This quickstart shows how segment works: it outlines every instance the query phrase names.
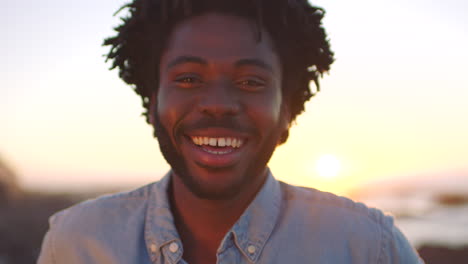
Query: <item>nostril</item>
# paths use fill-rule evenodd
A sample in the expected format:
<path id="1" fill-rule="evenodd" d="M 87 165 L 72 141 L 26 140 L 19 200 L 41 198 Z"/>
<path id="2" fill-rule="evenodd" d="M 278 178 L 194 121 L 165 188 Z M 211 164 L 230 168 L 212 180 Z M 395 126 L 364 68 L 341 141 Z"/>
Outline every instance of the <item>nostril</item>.
<path id="1" fill-rule="evenodd" d="M 228 100 L 220 98 L 219 99 L 215 99 L 207 101 L 207 100 L 204 101 L 199 103 L 199 109 L 202 113 L 214 116 L 233 115 L 237 114 L 239 112 L 240 108 L 239 104 L 233 100 Z"/>
<path id="2" fill-rule="evenodd" d="M 234 115 L 238 113 L 239 112 L 238 107 L 233 106 L 217 105 L 215 106 L 201 106 L 200 109 L 202 113 L 214 116 Z"/>
<path id="3" fill-rule="evenodd" d="M 234 115 L 238 113 L 240 109 L 239 99 L 236 95 L 234 87 L 232 85 L 231 81 L 227 78 L 221 77 L 217 79 L 206 83 L 206 88 L 200 98 L 199 104 L 199 108 L 201 112 L 208 115 L 215 116 Z"/>

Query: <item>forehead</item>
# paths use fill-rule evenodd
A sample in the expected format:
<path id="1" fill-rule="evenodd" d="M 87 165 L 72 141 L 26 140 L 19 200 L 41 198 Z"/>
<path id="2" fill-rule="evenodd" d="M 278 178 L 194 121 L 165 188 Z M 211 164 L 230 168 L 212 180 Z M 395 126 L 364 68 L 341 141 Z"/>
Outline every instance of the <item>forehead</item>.
<path id="1" fill-rule="evenodd" d="M 273 47 L 272 41 L 268 33 L 264 30 L 261 31 L 261 38 L 259 38 L 259 32 L 255 23 L 245 18 L 230 15 L 215 13 L 209 13 L 189 18 L 177 24 L 169 37 L 167 47 L 163 54 L 162 60 L 181 55 L 188 55 L 228 60 L 240 57 L 251 58 L 260 58 L 270 64 L 279 64 L 278 57 Z"/>

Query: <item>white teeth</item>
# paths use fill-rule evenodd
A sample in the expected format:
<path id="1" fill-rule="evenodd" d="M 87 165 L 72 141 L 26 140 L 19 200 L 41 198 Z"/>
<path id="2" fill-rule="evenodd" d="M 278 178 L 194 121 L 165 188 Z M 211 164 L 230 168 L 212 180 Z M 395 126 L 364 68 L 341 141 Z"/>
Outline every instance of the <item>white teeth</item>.
<path id="1" fill-rule="evenodd" d="M 222 147 L 226 146 L 225 138 L 218 138 L 218 142 L 217 140 L 218 146 Z"/>
<path id="2" fill-rule="evenodd" d="M 199 145 L 205 145 L 223 147 L 228 147 L 230 146 L 234 148 L 238 148 L 243 145 L 243 140 L 238 138 L 232 138 L 228 137 L 224 138 L 224 137 L 220 138 L 202 137 L 191 137 L 192 140 L 194 144 Z"/>
<path id="3" fill-rule="evenodd" d="M 216 146 L 217 144 L 217 140 L 214 138 L 210 138 L 209 143 L 210 146 Z"/>

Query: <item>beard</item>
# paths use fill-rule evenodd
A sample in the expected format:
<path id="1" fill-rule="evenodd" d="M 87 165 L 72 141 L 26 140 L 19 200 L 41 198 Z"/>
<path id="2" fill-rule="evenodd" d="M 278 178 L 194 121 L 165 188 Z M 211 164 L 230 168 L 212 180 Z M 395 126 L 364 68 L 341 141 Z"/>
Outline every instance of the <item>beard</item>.
<path id="1" fill-rule="evenodd" d="M 244 187 L 249 185 L 256 181 L 258 177 L 263 177 L 263 183 L 267 175 L 264 173 L 267 164 L 271 157 L 276 147 L 281 134 L 281 130 L 278 126 L 270 130 L 262 144 L 248 164 L 244 172 L 238 177 L 228 186 L 224 188 L 211 188 L 199 181 L 197 177 L 191 173 L 183 156 L 173 144 L 169 133 L 163 126 L 157 113 L 154 113 L 154 134 L 158 141 L 161 152 L 175 174 L 175 177 L 179 177 L 185 186 L 196 196 L 202 199 L 213 200 L 225 200 L 232 199 L 242 191 Z M 254 135 L 259 135 L 258 130 L 254 127 L 243 127 L 231 118 L 227 117 L 221 120 L 211 119 L 203 119 L 194 124 L 176 129 L 174 138 L 183 137 L 181 132 L 185 129 L 208 127 L 221 127 L 237 131 L 242 130 Z M 215 172 L 226 168 L 203 168 L 209 171 Z"/>

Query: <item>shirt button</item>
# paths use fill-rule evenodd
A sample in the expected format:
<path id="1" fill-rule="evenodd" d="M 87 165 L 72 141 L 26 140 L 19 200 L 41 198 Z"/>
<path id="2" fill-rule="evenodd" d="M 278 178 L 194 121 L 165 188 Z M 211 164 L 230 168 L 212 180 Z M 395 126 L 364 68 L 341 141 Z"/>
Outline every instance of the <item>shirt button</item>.
<path id="1" fill-rule="evenodd" d="M 172 242 L 169 247 L 169 250 L 173 253 L 177 252 L 179 248 L 178 244 L 174 242 Z"/>
<path id="2" fill-rule="evenodd" d="M 157 248 L 155 244 L 151 244 L 150 247 L 151 252 L 155 253 L 157 250 Z"/>
<path id="3" fill-rule="evenodd" d="M 256 249 L 256 247 L 252 245 L 250 245 L 247 249 L 247 251 L 251 254 L 255 253 Z"/>

